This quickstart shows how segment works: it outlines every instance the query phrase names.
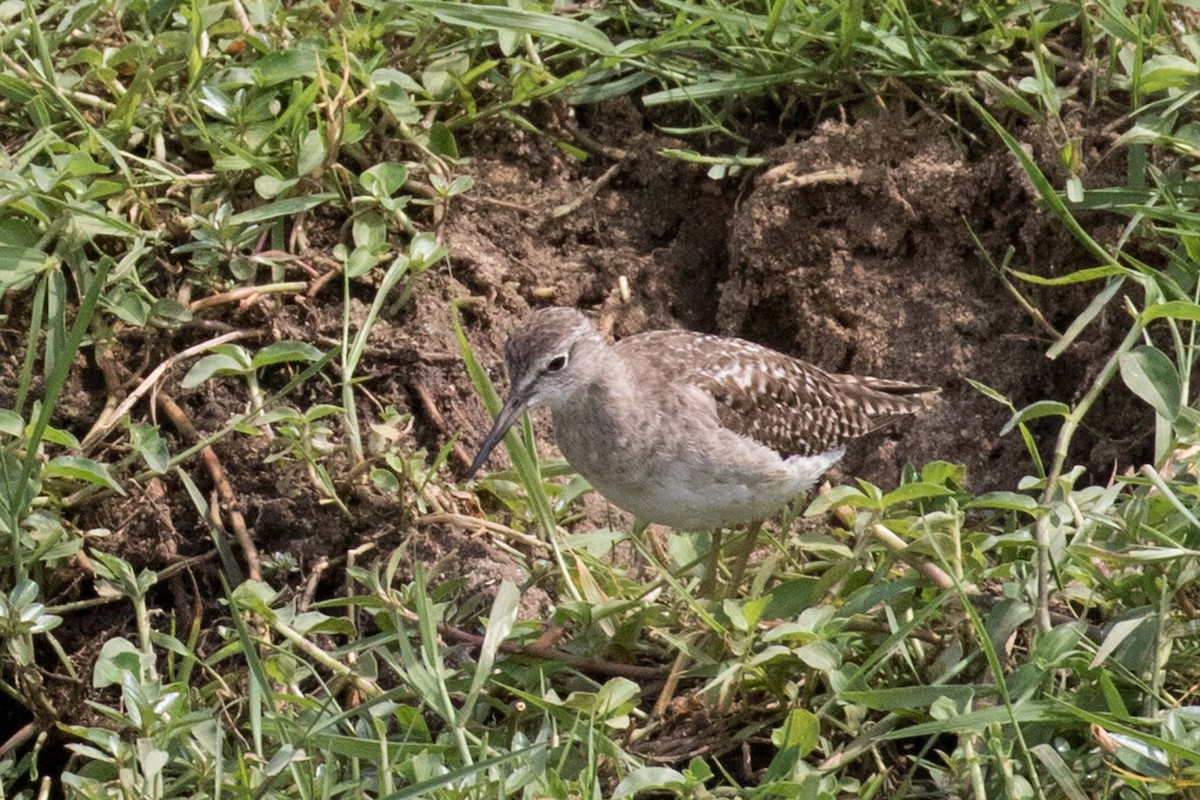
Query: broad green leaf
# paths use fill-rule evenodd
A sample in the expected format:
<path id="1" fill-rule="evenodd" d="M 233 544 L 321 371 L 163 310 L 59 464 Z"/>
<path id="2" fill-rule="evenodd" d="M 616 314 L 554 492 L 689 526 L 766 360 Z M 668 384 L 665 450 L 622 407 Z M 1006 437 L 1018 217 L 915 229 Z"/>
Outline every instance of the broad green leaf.
<path id="1" fill-rule="evenodd" d="M 9 283 L 14 283 L 33 276 L 46 266 L 49 258 L 45 252 L 32 248 L 0 244 L 0 289 Z"/>
<path id="2" fill-rule="evenodd" d="M 350 253 L 345 266 L 345 273 L 348 278 L 359 278 L 369 273 L 380 261 L 380 256 L 369 248 L 357 247 Z"/>
<path id="3" fill-rule="evenodd" d="M 1034 514 L 1039 506 L 1036 499 L 1028 495 L 1013 492 L 997 491 L 983 494 L 966 503 L 964 507 L 969 509 L 982 508 L 1017 511 Z"/>
<path id="4" fill-rule="evenodd" d="M 1121 376 L 1126 385 L 1132 392 L 1151 406 L 1158 415 L 1171 422 L 1179 418 L 1182 389 L 1178 373 L 1170 358 L 1153 346 L 1142 346 L 1119 355 L 1119 367 Z"/>
<path id="5" fill-rule="evenodd" d="M 92 459 L 76 456 L 62 455 L 54 458 L 42 468 L 42 477 L 60 477 L 83 481 L 112 490 L 124 496 L 126 493 L 113 477 L 108 466 Z"/>
<path id="6" fill-rule="evenodd" d="M 402 187 L 407 179 L 407 171 L 403 164 L 395 162 L 383 162 L 364 171 L 360 177 L 360 182 L 365 190 L 375 196 L 382 197 L 391 197 Z"/>
<path id="7" fill-rule="evenodd" d="M 297 79 L 315 77 L 320 63 L 320 54 L 314 47 L 303 46 L 281 49 L 265 54 L 255 63 L 254 72 L 258 82 L 262 85 L 269 86 L 279 83 L 289 82 Z"/>
<path id="8" fill-rule="evenodd" d="M 323 204 L 337 199 L 338 195 L 331 192 L 325 192 L 299 197 L 289 198 L 268 203 L 232 216 L 229 220 L 229 224 L 237 226 L 267 221 L 296 215 L 305 212 Z"/>
<path id="9" fill-rule="evenodd" d="M 98 689 L 121 684 L 127 673 L 140 679 L 142 661 L 140 652 L 133 643 L 123 637 L 118 636 L 104 642 L 97 660 L 93 668 L 92 687 Z"/>
<path id="10" fill-rule="evenodd" d="M 782 725 L 771 732 L 771 740 L 778 750 L 763 776 L 763 785 L 785 781 L 792 778 L 804 756 L 813 751 L 820 742 L 820 723 L 816 715 L 806 709 L 792 709 Z"/>
<path id="11" fill-rule="evenodd" d="M 370 211 L 356 216 L 352 225 L 352 239 L 356 248 L 363 248 L 373 251 L 385 248 L 387 243 L 387 226 L 381 214 Z"/>
<path id="12" fill-rule="evenodd" d="M 1169 318 L 1200 322 L 1200 304 L 1189 301 L 1170 301 L 1152 305 L 1145 309 L 1141 315 L 1142 322 L 1146 323 L 1163 318 Z"/>
<path id="13" fill-rule="evenodd" d="M 828 492 L 818 495 L 804 512 L 805 517 L 822 515 L 831 509 L 843 504 L 855 507 L 878 507 L 878 503 L 872 498 L 867 497 L 862 491 L 855 487 L 847 485 L 834 487 Z"/>
<path id="14" fill-rule="evenodd" d="M 313 172 L 323 164 L 327 153 L 324 141 L 319 131 L 311 130 L 305 135 L 300 147 L 297 159 L 296 175 L 305 176 Z"/>
<path id="15" fill-rule="evenodd" d="M 216 375 L 244 374 L 247 370 L 247 366 L 234 357 L 224 354 L 212 354 L 202 358 L 190 369 L 181 382 L 182 389 L 191 389 L 197 387 Z"/>
<path id="16" fill-rule="evenodd" d="M 796 649 L 795 653 L 798 658 L 811 668 L 822 671 L 829 671 L 837 668 L 841 663 L 839 650 L 831 643 L 826 641 L 816 641 Z"/>
<path id="17" fill-rule="evenodd" d="M 134 449 L 143 459 L 151 470 L 162 475 L 170 466 L 170 455 L 165 441 L 156 427 L 145 423 L 134 423 L 130 425 L 131 445 Z"/>
<path id="18" fill-rule="evenodd" d="M 175 300 L 167 298 L 160 298 L 153 301 L 151 308 L 152 314 L 161 319 L 182 324 L 192 321 L 193 315 L 189 308 Z"/>
<path id="19" fill-rule="evenodd" d="M 1160 54 L 1147 59 L 1141 67 L 1140 80 L 1137 86 L 1138 90 L 1146 94 L 1151 94 L 1170 88 L 1182 88 L 1194 82 L 1200 75 L 1200 66 L 1194 61 L 1172 54 Z"/>
<path id="20" fill-rule="evenodd" d="M 251 361 L 251 369 L 258 369 L 270 365 L 287 362 L 298 361 L 312 362 L 322 357 L 322 351 L 309 343 L 298 341 L 282 341 L 264 347 L 254 355 Z"/>
<path id="21" fill-rule="evenodd" d="M 807 709 L 797 708 L 789 712 L 788 716 L 782 725 L 772 731 L 771 736 L 772 743 L 779 749 L 796 748 L 798 756 L 802 758 L 814 750 L 819 742 L 820 728 L 820 723 L 816 715 Z"/>
<path id="22" fill-rule="evenodd" d="M 939 497 L 952 496 L 954 491 L 942 485 L 923 482 L 915 482 L 902 485 L 895 490 L 884 495 L 880 504 L 885 508 L 901 503 Z"/>
<path id="23" fill-rule="evenodd" d="M 330 634 L 352 636 L 356 634 L 356 630 L 353 624 L 346 618 L 342 616 L 330 616 L 317 611 L 309 611 L 298 614 L 290 621 L 291 627 L 301 634 L 306 636 L 314 634 Z"/>
<path id="24" fill-rule="evenodd" d="M 23 435 L 25 428 L 25 423 L 22 417 L 14 411 L 7 409 L 0 409 L 0 433 L 19 438 Z"/>
<path id="25" fill-rule="evenodd" d="M 435 122 L 431 127 L 429 133 L 429 145 L 431 150 L 439 155 L 452 159 L 457 159 L 460 154 L 453 134 L 445 124 L 440 122 Z"/>
<path id="26" fill-rule="evenodd" d="M 1144 624 L 1150 621 L 1151 615 L 1147 613 L 1136 617 L 1118 621 L 1112 625 L 1097 651 L 1090 665 L 1093 668 L 1100 666 L 1128 637 Z"/>

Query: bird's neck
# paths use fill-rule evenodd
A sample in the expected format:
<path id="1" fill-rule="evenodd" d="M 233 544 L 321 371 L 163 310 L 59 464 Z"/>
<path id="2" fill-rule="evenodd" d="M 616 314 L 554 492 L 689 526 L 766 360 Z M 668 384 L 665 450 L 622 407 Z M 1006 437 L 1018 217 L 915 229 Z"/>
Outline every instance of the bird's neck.
<path id="1" fill-rule="evenodd" d="M 587 370 L 581 373 L 575 389 L 569 397 L 553 408 L 556 418 L 563 416 L 579 416 L 586 419 L 607 416 L 616 409 L 632 404 L 636 405 L 636 398 L 632 396 L 639 384 L 629 372 L 628 364 L 607 345 L 588 354 Z"/>

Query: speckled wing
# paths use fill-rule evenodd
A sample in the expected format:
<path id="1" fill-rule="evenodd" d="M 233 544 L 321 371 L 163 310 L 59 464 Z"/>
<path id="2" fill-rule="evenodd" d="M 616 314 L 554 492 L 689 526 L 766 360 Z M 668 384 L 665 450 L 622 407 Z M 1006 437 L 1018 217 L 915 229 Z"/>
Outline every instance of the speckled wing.
<path id="1" fill-rule="evenodd" d="M 784 456 L 808 456 L 829 452 L 900 417 L 923 409 L 937 390 L 899 381 L 828 373 L 812 365 L 747 341 L 682 331 L 657 331 L 632 336 L 617 342 L 616 349 L 670 382 L 684 382 L 699 386 L 713 396 L 721 425 L 774 449 Z"/>

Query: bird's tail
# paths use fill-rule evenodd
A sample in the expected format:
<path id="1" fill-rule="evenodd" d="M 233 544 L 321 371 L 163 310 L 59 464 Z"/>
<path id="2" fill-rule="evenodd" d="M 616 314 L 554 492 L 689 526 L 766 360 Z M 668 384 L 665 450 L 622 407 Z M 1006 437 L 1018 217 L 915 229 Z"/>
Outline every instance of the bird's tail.
<path id="1" fill-rule="evenodd" d="M 928 408 L 936 402 L 941 392 L 940 388 L 927 386 L 894 380 L 862 376 L 839 375 L 843 385 L 841 390 L 848 395 L 854 396 L 869 417 L 885 423 L 890 418 L 919 412 Z"/>

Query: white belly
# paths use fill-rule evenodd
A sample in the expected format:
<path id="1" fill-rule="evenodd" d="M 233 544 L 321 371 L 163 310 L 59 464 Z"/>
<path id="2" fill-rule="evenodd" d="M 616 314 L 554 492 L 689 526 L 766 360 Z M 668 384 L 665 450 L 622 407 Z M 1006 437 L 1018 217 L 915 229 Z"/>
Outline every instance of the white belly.
<path id="1" fill-rule="evenodd" d="M 638 481 L 630 481 L 621 473 L 590 475 L 586 467 L 576 467 L 600 493 L 616 505 L 642 520 L 661 524 L 685 531 L 711 530 L 733 526 L 767 518 L 812 487 L 820 476 L 842 456 L 841 450 L 820 456 L 779 460 L 780 469 L 777 475 L 766 477 L 760 472 L 747 473 L 734 469 L 723 471 L 711 468 L 720 465 L 705 464 L 701 467 L 678 463 L 662 465 L 657 474 L 640 476 Z"/>
<path id="2" fill-rule="evenodd" d="M 696 426 L 681 428 L 679 416 L 650 415 L 632 424 L 626 416 L 620 425 L 605 415 L 605 409 L 578 404 L 554 411 L 555 438 L 566 459 L 604 498 L 640 519 L 687 531 L 713 530 L 764 519 L 813 486 L 819 477 L 843 455 L 842 449 L 815 456 L 794 456 L 785 460 L 769 448 L 699 417 Z"/>

